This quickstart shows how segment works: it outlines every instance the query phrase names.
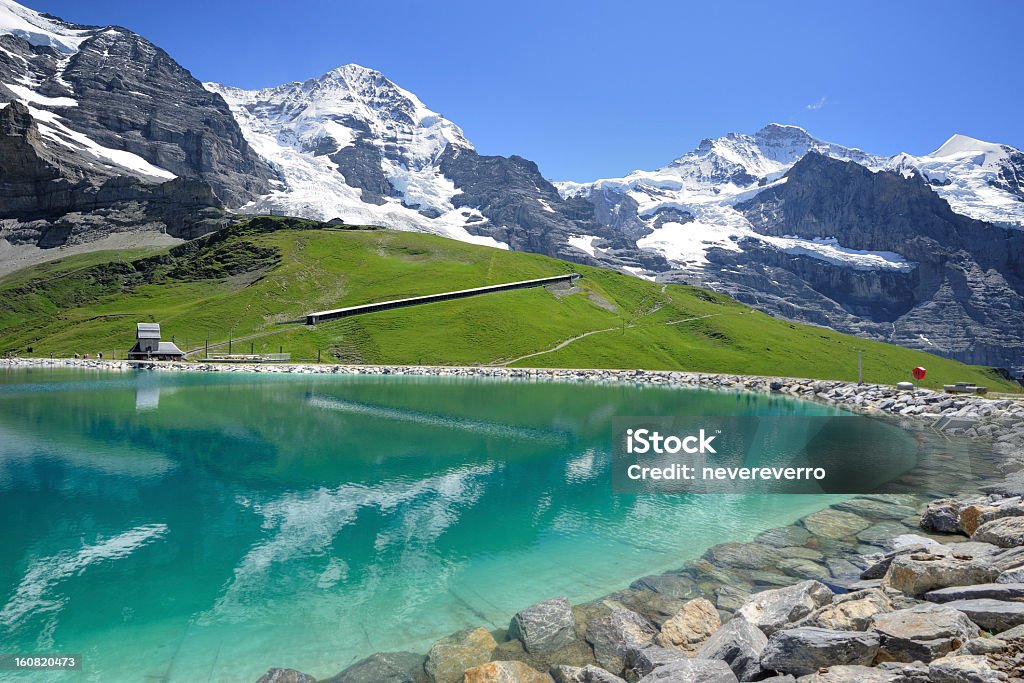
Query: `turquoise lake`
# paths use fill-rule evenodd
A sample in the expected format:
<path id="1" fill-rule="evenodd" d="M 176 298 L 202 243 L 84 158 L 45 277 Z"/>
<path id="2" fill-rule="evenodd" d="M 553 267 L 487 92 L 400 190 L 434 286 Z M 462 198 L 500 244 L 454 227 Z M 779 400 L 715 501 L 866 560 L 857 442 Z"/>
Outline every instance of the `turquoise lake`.
<path id="1" fill-rule="evenodd" d="M 514 611 L 558 594 L 580 602 L 623 587 L 639 576 L 679 567 L 719 541 L 748 540 L 764 529 L 789 523 L 840 498 L 816 495 L 617 496 L 611 493 L 610 457 L 611 419 L 623 415 L 830 415 L 834 409 L 776 396 L 634 386 L 392 377 L 277 376 L 258 374 L 124 374 L 34 370 L 0 374 L 0 653 L 80 653 L 85 673 L 7 674 L 10 679 L 97 681 L 254 681 L 271 666 L 289 666 L 326 678 L 376 650 L 426 651 L 432 641 L 464 626 L 506 627 Z"/>

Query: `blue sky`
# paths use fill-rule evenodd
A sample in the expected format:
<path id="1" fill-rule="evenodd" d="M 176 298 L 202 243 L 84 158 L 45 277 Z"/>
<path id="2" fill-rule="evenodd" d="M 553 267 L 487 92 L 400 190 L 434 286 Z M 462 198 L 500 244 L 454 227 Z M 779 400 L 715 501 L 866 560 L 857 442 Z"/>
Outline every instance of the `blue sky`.
<path id="1" fill-rule="evenodd" d="M 1024 26 L 1024 3 L 1016 2 L 662 2 L 425 2 L 176 0 L 172 3 L 119 0 L 21 0 L 33 8 L 83 23 L 124 25 L 154 41 L 200 78 L 245 87 L 267 86 L 312 77 L 349 62 L 378 69 L 463 128 L 482 154 L 518 154 L 536 161 L 549 178 L 581 180 L 621 175 L 635 168 L 656 168 L 697 145 L 701 139 L 732 131 L 753 132 L 770 121 L 801 125 L 820 138 L 880 153 L 932 151 L 954 132 L 1024 148 L 1021 31 Z"/>

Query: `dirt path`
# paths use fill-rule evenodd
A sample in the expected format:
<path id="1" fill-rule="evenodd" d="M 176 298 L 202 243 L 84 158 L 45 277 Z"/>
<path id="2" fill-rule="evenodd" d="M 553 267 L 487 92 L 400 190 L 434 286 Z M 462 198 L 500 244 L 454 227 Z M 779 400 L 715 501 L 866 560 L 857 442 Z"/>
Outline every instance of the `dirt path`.
<path id="1" fill-rule="evenodd" d="M 688 322 L 719 316 L 724 314 L 709 314 L 700 316 L 661 323 L 639 323 L 613 327 L 597 330 L 590 331 L 563 341 L 551 348 L 546 350 L 532 353 L 510 360 L 490 364 L 490 365 L 500 367 L 506 366 L 531 358 L 555 352 L 563 349 L 573 343 L 579 340 L 595 334 L 605 333 L 620 330 L 653 325 L 676 325 Z"/>

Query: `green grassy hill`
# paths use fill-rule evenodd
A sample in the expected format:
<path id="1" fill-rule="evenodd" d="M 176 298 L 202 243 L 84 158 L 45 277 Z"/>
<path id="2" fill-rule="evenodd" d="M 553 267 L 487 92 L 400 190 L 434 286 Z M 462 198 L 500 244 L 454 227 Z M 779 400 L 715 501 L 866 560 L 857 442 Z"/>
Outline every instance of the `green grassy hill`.
<path id="1" fill-rule="evenodd" d="M 536 367 L 639 368 L 856 379 L 857 353 L 863 351 L 865 380 L 888 383 L 908 379 L 912 366 L 928 367 L 927 387 L 955 381 L 975 381 L 1003 391 L 1019 388 L 990 371 L 926 354 L 773 318 L 717 294 L 686 286 L 656 284 L 608 270 L 581 266 L 538 255 L 497 250 L 428 235 L 367 228 L 326 226 L 311 221 L 258 217 L 207 237 L 160 252 L 89 254 L 30 268 L 0 279 L 0 353 L 39 356 L 102 352 L 122 358 L 134 341 L 134 324 L 139 321 L 161 322 L 164 336 L 195 350 L 233 338 L 233 352 L 291 352 L 293 359 L 315 359 L 319 352 L 325 362 L 420 364 L 505 364 Z M 528 289 L 371 314 L 310 327 L 292 322 L 310 311 L 572 272 L 585 276 L 573 289 Z"/>

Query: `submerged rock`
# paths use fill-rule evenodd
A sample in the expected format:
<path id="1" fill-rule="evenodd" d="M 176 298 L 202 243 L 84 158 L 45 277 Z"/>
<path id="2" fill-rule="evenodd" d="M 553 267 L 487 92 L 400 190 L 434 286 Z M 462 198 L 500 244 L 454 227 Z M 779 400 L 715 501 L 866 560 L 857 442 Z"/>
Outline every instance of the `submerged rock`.
<path id="1" fill-rule="evenodd" d="M 258 679 L 256 683 L 316 683 L 316 679 L 309 675 L 293 669 L 281 668 L 271 668 L 262 676 Z"/>
<path id="2" fill-rule="evenodd" d="M 760 592 L 752 595 L 735 613 L 759 628 L 767 635 L 793 624 L 805 617 L 818 608 L 831 603 L 833 592 L 821 582 L 811 580 L 798 583 L 788 587 Z"/>
<path id="3" fill-rule="evenodd" d="M 825 667 L 837 665 L 870 665 L 879 650 L 880 639 L 876 633 L 837 631 L 815 627 L 800 627 L 778 631 L 770 637 L 761 657 L 762 669 L 802 676 L 812 674 Z"/>
<path id="4" fill-rule="evenodd" d="M 427 680 L 424 668 L 426 657 L 408 652 L 384 652 L 371 655 L 350 666 L 338 674 L 328 679 L 325 683 L 423 683 Z"/>
<path id="5" fill-rule="evenodd" d="M 532 654 L 550 652 L 564 647 L 576 638 L 575 625 L 569 601 L 563 596 L 538 603 L 517 613 L 511 621 L 508 632 L 509 637 L 519 639 L 526 650 Z"/>
<path id="6" fill-rule="evenodd" d="M 802 521 L 803 526 L 811 533 L 817 536 L 829 539 L 841 539 L 853 536 L 871 526 L 870 522 L 856 514 L 832 509 L 827 509 L 812 514 L 806 517 Z"/>

